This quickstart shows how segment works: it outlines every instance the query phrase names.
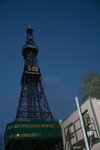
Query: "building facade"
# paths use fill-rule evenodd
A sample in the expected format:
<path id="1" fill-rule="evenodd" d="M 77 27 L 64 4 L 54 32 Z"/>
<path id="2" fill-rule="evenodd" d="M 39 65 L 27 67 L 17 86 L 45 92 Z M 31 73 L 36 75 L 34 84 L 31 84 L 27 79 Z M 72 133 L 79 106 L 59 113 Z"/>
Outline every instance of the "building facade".
<path id="1" fill-rule="evenodd" d="M 83 120 L 85 129 L 88 142 L 90 149 L 91 150 L 100 150 L 100 101 L 99 99 L 91 98 L 89 99 L 83 103 L 80 107 Z M 84 139 L 84 138 L 80 121 L 79 115 L 77 110 L 71 114 L 64 120 L 62 121 L 61 126 L 62 130 L 63 142 L 64 150 L 86 150 Z"/>

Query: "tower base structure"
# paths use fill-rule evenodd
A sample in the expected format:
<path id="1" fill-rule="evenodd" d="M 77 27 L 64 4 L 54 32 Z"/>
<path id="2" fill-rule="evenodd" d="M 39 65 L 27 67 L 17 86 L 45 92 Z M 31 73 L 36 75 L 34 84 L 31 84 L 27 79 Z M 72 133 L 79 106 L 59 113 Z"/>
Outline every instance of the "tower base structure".
<path id="1" fill-rule="evenodd" d="M 50 121 L 39 119 L 41 120 L 32 119 L 34 120 L 26 121 L 14 121 L 8 124 L 6 128 L 4 137 L 5 147 L 4 149 L 7 150 L 61 150 L 62 148 L 62 142 L 61 129 L 58 121 Z"/>

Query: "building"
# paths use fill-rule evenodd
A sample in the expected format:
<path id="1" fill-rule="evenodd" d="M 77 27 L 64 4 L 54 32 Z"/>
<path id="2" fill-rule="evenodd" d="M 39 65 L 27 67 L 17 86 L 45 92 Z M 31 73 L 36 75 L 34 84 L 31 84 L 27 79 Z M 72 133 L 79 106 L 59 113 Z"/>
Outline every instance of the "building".
<path id="1" fill-rule="evenodd" d="M 85 128 L 86 134 L 88 141 L 89 146 L 91 150 L 100 150 L 100 101 L 99 99 L 91 98 L 86 101 L 80 106 L 82 116 Z M 64 120 L 62 121 L 61 126 L 62 130 L 63 142 L 64 150 L 86 150 L 85 145 L 82 129 L 79 117 L 78 111 L 76 110 L 71 114 Z"/>

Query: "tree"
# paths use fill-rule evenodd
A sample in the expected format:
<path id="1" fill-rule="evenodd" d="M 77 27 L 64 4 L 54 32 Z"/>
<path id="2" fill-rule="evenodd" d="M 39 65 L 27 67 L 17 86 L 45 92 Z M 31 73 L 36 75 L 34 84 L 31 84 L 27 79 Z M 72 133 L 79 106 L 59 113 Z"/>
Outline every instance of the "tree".
<path id="1" fill-rule="evenodd" d="M 84 77 L 82 77 L 83 84 L 80 88 L 79 92 L 82 97 L 82 101 L 84 101 L 88 99 L 89 97 L 98 98 L 100 99 L 100 74 L 96 73 L 89 72 L 91 73 L 86 73 Z"/>

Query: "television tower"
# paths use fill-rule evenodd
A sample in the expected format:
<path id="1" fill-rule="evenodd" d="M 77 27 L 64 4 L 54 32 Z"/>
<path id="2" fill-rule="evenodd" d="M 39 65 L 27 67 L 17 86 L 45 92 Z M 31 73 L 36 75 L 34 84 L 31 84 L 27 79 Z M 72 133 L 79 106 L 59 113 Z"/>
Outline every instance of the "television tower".
<path id="1" fill-rule="evenodd" d="M 50 110 L 44 91 L 42 84 L 40 68 L 39 67 L 37 61 L 38 48 L 35 43 L 33 37 L 33 29 L 29 26 L 26 31 L 27 35 L 26 42 L 22 50 L 22 55 L 24 59 L 24 64 L 22 76 L 21 81 L 21 90 L 18 107 L 17 111 L 16 118 L 13 122 L 7 124 L 4 137 L 4 150 L 61 150 L 62 148 L 62 138 L 60 125 L 58 121 L 54 119 Z"/>
<path id="2" fill-rule="evenodd" d="M 24 65 L 22 78 L 21 82 L 22 90 L 21 88 L 21 93 L 20 95 L 18 108 L 16 118 L 18 120 L 36 119 L 53 119 L 53 117 L 48 104 L 44 91 L 42 84 L 41 78 L 41 74 L 40 69 L 38 66 L 37 60 L 38 48 L 35 44 L 34 42 L 33 35 L 33 29 L 29 26 L 27 30 L 26 29 L 27 36 L 26 43 L 24 47 L 23 46 L 22 54 L 24 58 L 25 62 Z"/>

